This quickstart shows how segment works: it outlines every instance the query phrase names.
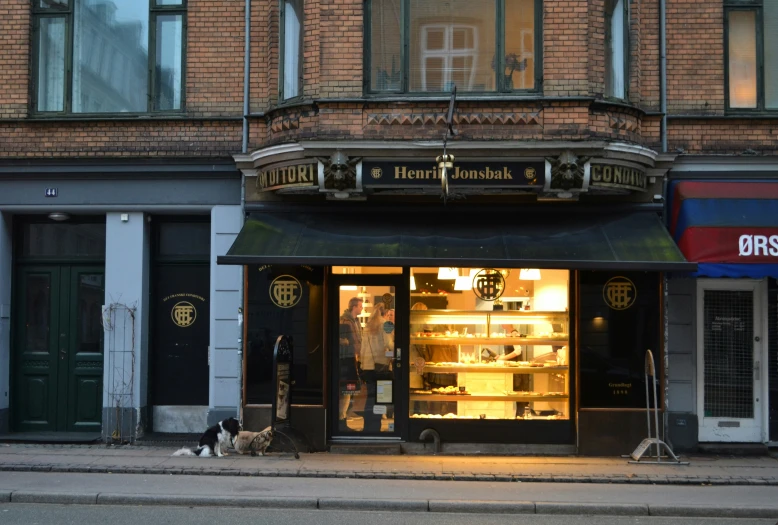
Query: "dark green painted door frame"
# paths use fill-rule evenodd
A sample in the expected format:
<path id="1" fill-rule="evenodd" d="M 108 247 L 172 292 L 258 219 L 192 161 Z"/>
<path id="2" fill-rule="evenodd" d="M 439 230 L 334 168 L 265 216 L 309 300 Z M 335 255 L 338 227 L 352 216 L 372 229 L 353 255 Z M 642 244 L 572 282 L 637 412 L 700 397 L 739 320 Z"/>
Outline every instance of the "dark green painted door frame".
<path id="1" fill-rule="evenodd" d="M 14 368 L 12 388 L 13 429 L 19 431 L 100 431 L 102 410 L 103 350 L 101 305 L 104 301 L 104 270 L 102 266 L 49 265 L 31 265 L 18 267 L 16 286 L 13 358 Z"/>

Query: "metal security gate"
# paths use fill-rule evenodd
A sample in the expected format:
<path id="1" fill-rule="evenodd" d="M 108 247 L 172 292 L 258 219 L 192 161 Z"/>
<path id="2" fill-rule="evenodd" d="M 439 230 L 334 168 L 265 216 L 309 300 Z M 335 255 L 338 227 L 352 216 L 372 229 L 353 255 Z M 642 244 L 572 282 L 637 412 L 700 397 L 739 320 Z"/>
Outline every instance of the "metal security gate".
<path id="1" fill-rule="evenodd" d="M 765 422 L 764 362 L 763 306 L 764 288 L 760 281 L 746 280 L 702 280 L 698 281 L 697 303 L 698 307 L 697 339 L 698 343 L 698 414 L 700 418 L 699 441 L 704 442 L 760 442 L 765 440 Z"/>

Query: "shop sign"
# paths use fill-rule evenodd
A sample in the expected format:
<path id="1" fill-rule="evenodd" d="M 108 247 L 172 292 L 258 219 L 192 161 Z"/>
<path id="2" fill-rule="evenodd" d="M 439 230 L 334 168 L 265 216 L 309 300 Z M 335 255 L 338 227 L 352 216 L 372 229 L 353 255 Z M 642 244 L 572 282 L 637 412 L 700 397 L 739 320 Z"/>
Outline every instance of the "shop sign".
<path id="1" fill-rule="evenodd" d="M 608 280 L 603 287 L 603 298 L 608 306 L 615 310 L 625 310 L 633 305 L 637 297 L 637 291 L 633 282 L 629 279 L 619 275 Z"/>
<path id="2" fill-rule="evenodd" d="M 778 228 L 762 227 L 748 227 L 744 228 L 724 227 L 710 227 L 700 228 L 692 227 L 686 229 L 679 242 L 682 251 L 686 256 L 688 260 L 705 263 L 720 263 L 773 264 L 778 263 Z"/>
<path id="3" fill-rule="evenodd" d="M 197 318 L 197 310 L 193 302 L 185 300 L 178 300 L 172 307 L 170 314 L 173 322 L 178 328 L 187 328 L 193 326 Z M 162 301 L 166 302 L 172 299 L 179 298 L 187 298 L 199 300 L 200 302 L 205 303 L 205 298 L 196 294 L 186 293 L 177 293 L 164 297 Z"/>
<path id="4" fill-rule="evenodd" d="M 270 191 L 288 188 L 305 187 L 316 187 L 318 184 L 318 163 L 308 163 L 274 167 L 263 170 L 258 173 L 256 181 L 256 185 L 260 192 Z"/>
<path id="5" fill-rule="evenodd" d="M 645 171 L 635 168 L 620 165 L 600 164 L 596 164 L 592 162 L 590 168 L 590 186 L 625 189 L 637 191 L 646 191 L 647 187 L 647 177 Z"/>
<path id="6" fill-rule="evenodd" d="M 271 283 L 269 292 L 272 302 L 277 306 L 281 308 L 290 308 L 296 305 L 300 300 L 302 296 L 302 286 L 299 280 L 290 275 L 282 275 L 275 278 Z"/>
<path id="7" fill-rule="evenodd" d="M 452 169 L 447 170 L 449 186 L 456 187 L 510 188 L 517 187 L 535 187 L 542 188 L 544 185 L 545 161 L 531 161 L 495 160 L 493 161 L 456 161 Z M 441 183 L 438 168 L 433 158 L 428 161 L 386 160 L 362 160 L 362 187 L 389 188 L 439 187 Z"/>
<path id="8" fill-rule="evenodd" d="M 767 256 L 778 257 L 778 235 L 741 235 L 739 239 L 739 257 L 752 257 Z"/>

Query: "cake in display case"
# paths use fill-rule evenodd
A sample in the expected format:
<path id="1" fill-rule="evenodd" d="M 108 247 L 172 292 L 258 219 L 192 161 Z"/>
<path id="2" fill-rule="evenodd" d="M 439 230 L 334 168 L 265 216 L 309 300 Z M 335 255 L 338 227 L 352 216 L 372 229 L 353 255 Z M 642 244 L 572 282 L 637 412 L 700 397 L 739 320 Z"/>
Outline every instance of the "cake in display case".
<path id="1" fill-rule="evenodd" d="M 410 374 L 417 376 L 410 383 L 410 418 L 435 419 L 486 419 L 569 420 L 569 315 L 567 311 L 526 311 L 520 310 L 492 311 L 414 310 L 410 312 L 411 335 Z"/>

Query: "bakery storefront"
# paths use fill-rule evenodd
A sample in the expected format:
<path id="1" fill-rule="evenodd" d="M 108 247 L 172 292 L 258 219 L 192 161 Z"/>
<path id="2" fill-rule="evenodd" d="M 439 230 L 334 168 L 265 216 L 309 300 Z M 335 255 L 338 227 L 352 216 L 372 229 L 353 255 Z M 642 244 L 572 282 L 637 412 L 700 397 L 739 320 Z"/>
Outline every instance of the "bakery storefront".
<path id="1" fill-rule="evenodd" d="M 246 223 L 228 253 L 218 263 L 245 265 L 244 425 L 265 425 L 272 395 L 272 348 L 280 334 L 293 336 L 292 424 L 307 435 L 314 449 L 322 450 L 344 442 L 395 444 L 408 453 L 431 451 L 473 453 L 477 451 L 602 454 L 629 452 L 645 436 L 644 355 L 649 348 L 661 357 L 663 325 L 662 272 L 690 268 L 665 229 L 655 208 L 632 204 L 588 206 L 573 202 L 513 203 L 455 198 L 460 188 L 509 187 L 517 182 L 527 192 L 549 186 L 549 161 L 467 161 L 452 172 L 447 203 L 440 200 L 441 180 L 433 164 L 382 158 L 343 165 L 357 179 L 350 190 L 365 191 L 367 198 L 353 199 L 354 192 L 331 187 L 331 163 L 291 163 L 261 170 L 247 184 Z M 396 191 L 383 195 L 370 189 L 408 187 L 416 182 L 422 189 L 413 200 Z M 594 170 L 587 161 L 585 174 L 588 185 Z M 314 192 L 330 193 L 327 199 L 315 199 Z M 387 172 L 393 180 L 380 183 Z"/>

